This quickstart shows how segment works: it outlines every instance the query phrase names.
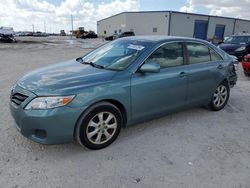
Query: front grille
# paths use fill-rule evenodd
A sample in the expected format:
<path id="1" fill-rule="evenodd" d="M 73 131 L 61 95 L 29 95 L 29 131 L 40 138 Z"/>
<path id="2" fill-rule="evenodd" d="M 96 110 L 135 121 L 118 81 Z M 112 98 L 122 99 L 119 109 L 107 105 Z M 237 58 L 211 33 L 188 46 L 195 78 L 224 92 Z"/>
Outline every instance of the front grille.
<path id="1" fill-rule="evenodd" d="M 12 102 L 19 106 L 20 104 L 21 106 L 21 103 L 25 101 L 25 100 L 29 97 L 20 93 L 14 93 L 13 95 L 12 93 L 11 100 Z"/>

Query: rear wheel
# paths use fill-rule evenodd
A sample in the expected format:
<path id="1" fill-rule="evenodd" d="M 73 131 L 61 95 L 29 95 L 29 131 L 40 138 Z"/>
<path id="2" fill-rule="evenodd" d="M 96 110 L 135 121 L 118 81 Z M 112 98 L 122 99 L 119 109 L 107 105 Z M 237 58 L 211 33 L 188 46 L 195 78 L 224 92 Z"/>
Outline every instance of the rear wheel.
<path id="1" fill-rule="evenodd" d="M 76 138 L 79 144 L 83 145 L 90 149 L 101 149 L 108 146 L 109 145 L 117 138 L 120 132 L 122 124 L 122 117 L 121 113 L 117 107 L 110 103 L 106 102 L 101 102 L 91 107 L 83 114 L 76 128 Z"/>
<path id="2" fill-rule="evenodd" d="M 224 108 L 228 101 L 230 93 L 230 89 L 227 83 L 228 82 L 222 82 L 216 89 L 212 97 L 210 104 L 211 109 L 215 111 L 218 111 Z"/>

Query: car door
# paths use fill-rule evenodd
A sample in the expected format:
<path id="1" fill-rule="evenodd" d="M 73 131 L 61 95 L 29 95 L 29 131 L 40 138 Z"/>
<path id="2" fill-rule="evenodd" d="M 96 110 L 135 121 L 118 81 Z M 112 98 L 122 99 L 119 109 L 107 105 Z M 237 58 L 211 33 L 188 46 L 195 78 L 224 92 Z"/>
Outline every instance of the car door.
<path id="1" fill-rule="evenodd" d="M 208 103 L 210 101 L 212 94 L 217 86 L 218 83 L 221 78 L 223 69 L 222 57 L 216 52 L 208 46 L 204 44 L 196 42 L 187 42 L 186 45 L 187 53 L 189 62 L 188 71 L 188 81 L 187 104 L 190 105 L 199 105 Z"/>
<path id="2" fill-rule="evenodd" d="M 158 63 L 161 67 L 160 72 L 156 73 L 142 73 L 138 70 L 131 78 L 131 88 L 132 114 L 134 121 L 144 117 L 150 118 L 153 116 L 168 112 L 181 107 L 185 105 L 187 88 L 187 76 L 186 78 L 187 65 L 185 63 L 183 52 L 183 44 L 178 42 L 171 42 L 173 43 L 168 43 L 161 46 L 157 49 L 146 59 L 144 63 Z"/>

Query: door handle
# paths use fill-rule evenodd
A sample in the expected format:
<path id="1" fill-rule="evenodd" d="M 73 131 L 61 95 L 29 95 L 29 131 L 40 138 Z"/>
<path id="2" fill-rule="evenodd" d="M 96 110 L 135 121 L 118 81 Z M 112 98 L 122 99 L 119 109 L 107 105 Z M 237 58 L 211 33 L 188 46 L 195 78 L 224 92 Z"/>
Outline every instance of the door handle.
<path id="1" fill-rule="evenodd" d="M 222 63 L 221 65 L 220 63 L 217 68 L 220 69 L 224 68 L 223 67 Z"/>
<path id="2" fill-rule="evenodd" d="M 179 76 L 181 77 L 185 77 L 187 75 L 186 72 L 180 72 Z"/>

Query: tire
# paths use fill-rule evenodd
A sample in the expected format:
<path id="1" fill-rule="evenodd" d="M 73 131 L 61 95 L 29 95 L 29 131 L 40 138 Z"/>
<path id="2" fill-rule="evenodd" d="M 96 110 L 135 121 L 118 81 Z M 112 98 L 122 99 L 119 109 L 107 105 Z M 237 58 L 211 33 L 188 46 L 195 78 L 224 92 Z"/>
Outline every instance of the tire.
<path id="1" fill-rule="evenodd" d="M 218 85 L 218 86 L 213 94 L 212 98 L 211 99 L 210 105 L 209 105 L 212 110 L 214 111 L 218 111 L 224 108 L 228 101 L 230 94 L 230 89 L 227 82 L 225 81 Z"/>
<path id="2" fill-rule="evenodd" d="M 95 150 L 104 148 L 114 142 L 118 136 L 120 132 L 123 122 L 122 114 L 116 106 L 110 103 L 106 102 L 101 102 L 94 105 L 87 110 L 80 118 L 77 124 L 75 131 L 75 135 L 76 139 L 79 144 L 87 147 L 87 148 Z"/>

